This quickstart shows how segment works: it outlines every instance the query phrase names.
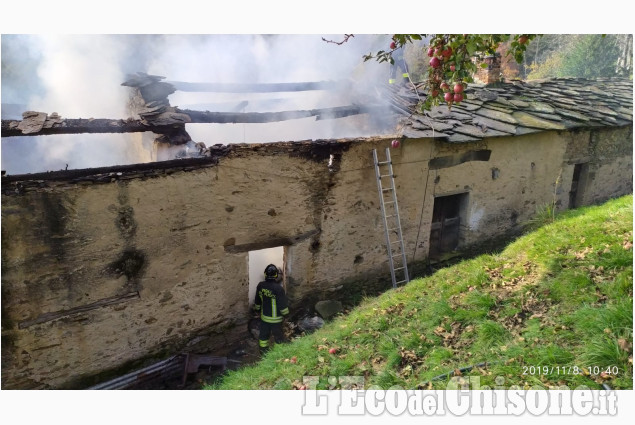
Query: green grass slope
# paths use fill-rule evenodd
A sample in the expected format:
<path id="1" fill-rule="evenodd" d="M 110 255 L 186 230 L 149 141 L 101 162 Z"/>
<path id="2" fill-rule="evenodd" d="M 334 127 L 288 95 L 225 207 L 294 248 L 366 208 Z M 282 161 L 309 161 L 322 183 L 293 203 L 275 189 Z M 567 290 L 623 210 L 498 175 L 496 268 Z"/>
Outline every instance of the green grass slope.
<path id="1" fill-rule="evenodd" d="M 318 385 L 312 384 L 311 389 L 339 388 L 344 376 L 363 377 L 364 387 L 377 386 L 387 389 L 395 384 L 407 389 L 447 388 L 451 374 L 479 376 L 481 386 L 560 387 L 565 385 L 572 389 L 581 385 L 599 389 L 603 383 L 618 389 L 632 389 L 633 267 L 633 198 L 629 195 L 602 205 L 563 212 L 556 220 L 518 239 L 499 254 L 479 256 L 387 292 L 376 298 L 368 299 L 346 316 L 340 316 L 315 333 L 275 347 L 257 364 L 227 373 L 207 389 L 299 389 L 305 376 L 318 377 Z M 461 371 L 464 367 L 484 362 L 489 364 Z"/>

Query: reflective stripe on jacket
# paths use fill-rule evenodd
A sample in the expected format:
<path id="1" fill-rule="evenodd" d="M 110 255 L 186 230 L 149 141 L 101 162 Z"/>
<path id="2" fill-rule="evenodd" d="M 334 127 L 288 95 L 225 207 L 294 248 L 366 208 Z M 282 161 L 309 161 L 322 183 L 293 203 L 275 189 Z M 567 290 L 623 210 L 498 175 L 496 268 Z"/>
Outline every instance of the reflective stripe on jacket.
<path id="1" fill-rule="evenodd" d="M 268 323 L 279 323 L 283 321 L 283 317 L 289 314 L 288 303 L 286 295 L 282 286 L 274 280 L 266 280 L 259 283 L 257 287 L 256 292 L 254 307 L 259 312 L 260 310 L 261 320 Z"/>

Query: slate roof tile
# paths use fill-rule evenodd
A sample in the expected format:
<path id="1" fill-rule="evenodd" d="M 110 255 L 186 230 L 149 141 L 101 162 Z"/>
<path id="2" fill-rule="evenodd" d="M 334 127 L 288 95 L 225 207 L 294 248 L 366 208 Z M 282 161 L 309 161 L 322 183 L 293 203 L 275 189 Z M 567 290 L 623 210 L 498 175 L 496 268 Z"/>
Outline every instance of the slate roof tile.
<path id="1" fill-rule="evenodd" d="M 386 98 L 402 111 L 408 109 L 411 113 L 402 129 L 403 136 L 415 138 L 430 137 L 441 138 L 453 143 L 462 143 L 480 140 L 484 138 L 527 134 L 543 131 L 605 126 L 618 126 L 633 125 L 633 83 L 630 79 L 610 78 L 587 79 L 583 78 L 558 78 L 552 79 L 528 81 L 514 80 L 489 86 L 470 84 L 465 92 L 465 100 L 449 109 L 446 105 L 435 107 L 430 111 L 422 112 L 416 109 L 418 98 L 414 91 L 401 87 L 390 86 L 386 89 L 389 93 Z M 416 84 L 420 98 L 425 98 L 424 83 Z M 433 132 L 431 126 L 438 130 Z"/>

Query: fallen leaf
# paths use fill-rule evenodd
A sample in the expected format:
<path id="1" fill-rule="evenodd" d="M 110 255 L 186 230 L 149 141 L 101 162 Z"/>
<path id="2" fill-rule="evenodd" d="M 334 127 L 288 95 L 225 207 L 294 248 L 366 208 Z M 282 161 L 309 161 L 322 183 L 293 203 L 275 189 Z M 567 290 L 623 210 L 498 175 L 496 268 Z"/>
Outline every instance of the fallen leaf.
<path id="1" fill-rule="evenodd" d="M 627 341 L 627 340 L 623 338 L 619 338 L 618 341 L 618 346 L 623 350 L 629 352 L 632 350 L 632 344 Z"/>
<path id="2" fill-rule="evenodd" d="M 600 377 L 606 380 L 609 380 L 614 378 L 615 377 L 611 374 L 606 372 L 601 372 L 600 375 Z"/>
<path id="3" fill-rule="evenodd" d="M 573 253 L 576 259 L 580 260 L 585 259 L 585 258 L 588 254 L 593 252 L 593 248 L 591 247 L 585 247 L 582 251 L 576 252 Z"/>

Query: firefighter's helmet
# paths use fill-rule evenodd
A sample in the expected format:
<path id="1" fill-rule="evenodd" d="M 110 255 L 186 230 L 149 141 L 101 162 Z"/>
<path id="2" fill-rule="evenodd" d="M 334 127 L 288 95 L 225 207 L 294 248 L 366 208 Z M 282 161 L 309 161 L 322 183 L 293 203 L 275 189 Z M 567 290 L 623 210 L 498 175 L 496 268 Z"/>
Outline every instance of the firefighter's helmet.
<path id="1" fill-rule="evenodd" d="M 269 279 L 277 279 L 278 277 L 278 267 L 273 264 L 269 264 L 265 269 L 264 273 L 266 278 Z"/>

